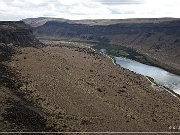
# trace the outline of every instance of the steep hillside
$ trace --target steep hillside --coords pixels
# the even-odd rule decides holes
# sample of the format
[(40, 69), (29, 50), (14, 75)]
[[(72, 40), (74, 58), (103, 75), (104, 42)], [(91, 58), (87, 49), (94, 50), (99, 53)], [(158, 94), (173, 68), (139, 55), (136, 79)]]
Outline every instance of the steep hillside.
[(154, 58), (177, 69), (180, 69), (180, 54), (179, 56), (180, 48), (180, 19), (164, 18), (162, 19), (141, 19), (119, 20), (90, 20), (58, 22), (56, 21), (47, 21), (45, 24), (35, 28), (33, 31), (36, 36), (45, 38), (66, 39), (77, 40), (96, 41), (112, 43), (118, 45), (126, 46), (135, 48), (141, 52), (145, 53)]
[(90, 48), (88, 44), (82, 43), (51, 41), (43, 41), (48, 45), (40, 49), (30, 47), (21, 49), (21, 54), (14, 55), (13, 60), (9, 64), (21, 73), (24, 83), (20, 90), (25, 96), (29, 100), (41, 107), (47, 119), (47, 123), (59, 131), (86, 132), (115, 132), (122, 131), (126, 132), (143, 131), (159, 131), (166, 132), (177, 131), (177, 126), (175, 130), (169, 128), (172, 125), (179, 125), (180, 114), (180, 109), (179, 98), (170, 94), (169, 92), (164, 89), (152, 84), (146, 77), (137, 74), (113, 64), (112, 60), (98, 52)]
[(23, 84), (23, 83), (24, 82), (20, 81), (21, 76), (20, 72), (18, 72), (13, 68), (8, 65), (9, 62), (13, 60), (13, 55), (22, 53), (17, 49), (31, 46), (34, 47), (38, 47), (42, 45), (33, 35), (32, 32), (29, 27), (22, 22), (0, 22), (0, 132), (13, 132), (20, 131), (18, 132), (27, 131), (44, 131), (51, 130), (46, 127), (45, 122), (46, 121), (38, 108), (35, 108), (33, 104), (25, 99), (23, 95), (23, 94), (18, 91)]

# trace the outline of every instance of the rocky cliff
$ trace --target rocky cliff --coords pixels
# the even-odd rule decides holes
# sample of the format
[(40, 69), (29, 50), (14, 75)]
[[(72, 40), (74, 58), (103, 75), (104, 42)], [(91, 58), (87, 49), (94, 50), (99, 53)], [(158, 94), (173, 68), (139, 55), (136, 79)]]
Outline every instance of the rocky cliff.
[(32, 33), (32, 32), (29, 26), (25, 24), (25, 23), (21, 21), (15, 22), (8, 22), (4, 21), (6, 22), (0, 22), (0, 43), (9, 44), (11, 43), (15, 45), (22, 46), (35, 46), (40, 43), (35, 37)]

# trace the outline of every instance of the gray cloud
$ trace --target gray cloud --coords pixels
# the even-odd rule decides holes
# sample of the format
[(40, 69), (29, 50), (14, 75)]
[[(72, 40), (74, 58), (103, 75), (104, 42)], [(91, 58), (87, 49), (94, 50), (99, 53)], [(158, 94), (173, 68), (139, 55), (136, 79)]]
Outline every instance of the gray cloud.
[(26, 18), (41, 17), (46, 17), (46, 16), (59, 18), (72, 19), (112, 19), (129, 18), (158, 17), (180, 17), (180, 10), (179, 6), (180, 4), (180, 0), (125, 0), (0, 0), (0, 21), (11, 20), (18, 20)]
[(143, 0), (96, 0), (94, 1), (101, 2), (103, 4), (109, 4), (107, 5), (112, 4), (141, 4), (145, 1)]
[(135, 14), (135, 12), (131, 11), (127, 11), (121, 10), (111, 9), (111, 13), (114, 14), (120, 15), (121, 14)]

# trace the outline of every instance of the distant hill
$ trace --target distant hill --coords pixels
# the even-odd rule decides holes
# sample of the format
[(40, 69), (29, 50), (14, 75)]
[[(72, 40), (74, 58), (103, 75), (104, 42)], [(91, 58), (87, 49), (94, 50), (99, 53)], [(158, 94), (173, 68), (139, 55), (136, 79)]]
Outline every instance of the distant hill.
[(26, 23), (27, 24), (28, 24), (32, 27), (36, 27), (44, 25), (46, 22), (51, 21), (64, 22), (68, 21), (68, 20), (61, 18), (49, 18), (41, 17), (39, 18), (31, 18), (23, 19), (22, 21)]
[[(177, 69), (180, 69), (180, 54), (179, 56), (180, 48), (180, 19), (174, 18), (151, 18), (145, 19), (141, 18), (137, 19), (102, 20), (104, 19), (98, 20), (71, 20), (55, 19), (49, 18), (45, 19), (39, 18), (34, 19), (28, 19), (24, 21), (33, 27), (33, 31), (35, 35), (41, 38), (69, 39), (75, 40), (98, 41), (112, 43), (117, 45), (121, 45), (125, 46), (132, 47), (142, 52), (146, 53), (152, 57), (158, 59), (158, 60), (167, 64)], [(40, 26), (39, 22), (43, 22)]]
[(33, 27), (41, 26), (42, 25), (49, 21), (65, 22), (79, 24), (97, 25), (108, 25), (122, 23), (156, 23), (167, 22), (177, 20), (179, 20), (179, 18), (140, 18), (124, 19), (97, 19), (93, 20), (89, 19), (79, 20), (71, 20), (60, 18), (54, 18), (44, 17), (40, 17), (38, 18), (29, 18), (21, 20), (28, 24), (32, 26)]

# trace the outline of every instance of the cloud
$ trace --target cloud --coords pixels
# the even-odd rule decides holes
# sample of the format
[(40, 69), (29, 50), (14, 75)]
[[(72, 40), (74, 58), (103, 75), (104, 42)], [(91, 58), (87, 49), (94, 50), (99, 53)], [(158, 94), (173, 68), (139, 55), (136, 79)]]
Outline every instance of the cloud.
[(66, 0), (68, 1), (62, 0), (1, 0), (0, 3), (0, 20), (19, 20), (24, 18), (33, 17), (43, 17), (41, 16), (48, 17), (46, 16), (53, 17), (61, 18), (76, 19), (83, 19), (84, 17), (89, 18), (93, 18), (93, 16), (97, 17), (100, 16), (104, 17), (106, 15), (110, 14), (111, 12), (107, 7), (98, 2), (92, 2), (89, 0), (83, 1), (85, 0)]
[(0, 0), (0, 20), (18, 20), (26, 18), (39, 17), (51, 17), (71, 19), (113, 19), (130, 18), (163, 17), (180, 17), (180, 7), (179, 9), (180, 1), (178, 0), (124, 0)]
[(94, 0), (100, 2), (103, 4), (109, 4), (107, 5), (111, 4), (114, 5), (112, 4), (117, 4), (115, 5), (120, 4), (139, 4), (143, 3), (143, 0)]

